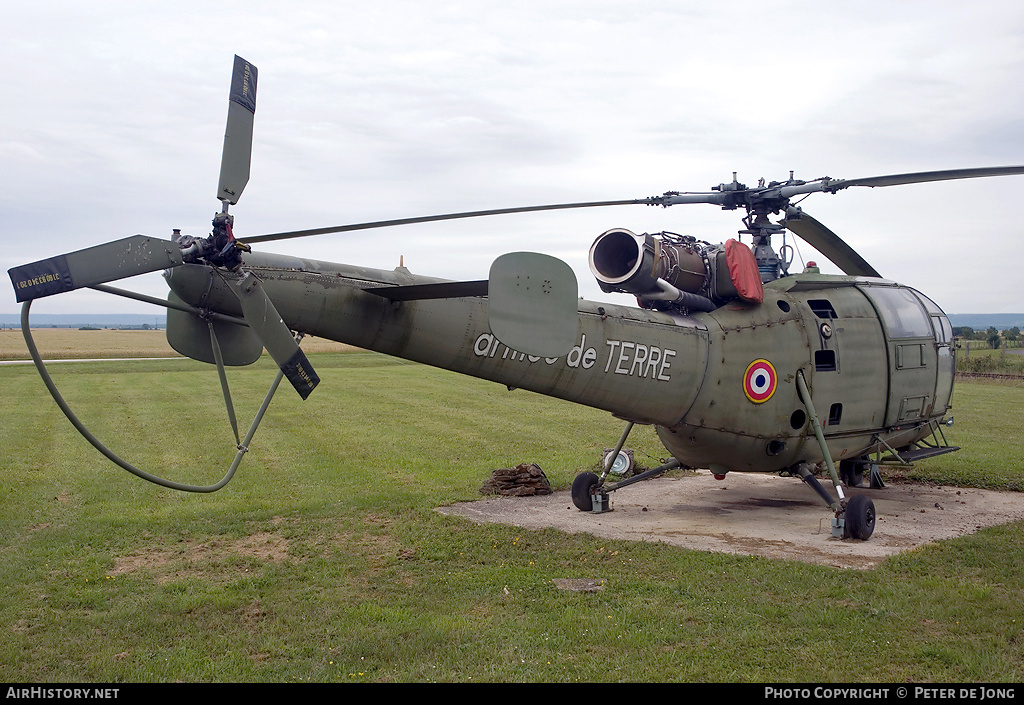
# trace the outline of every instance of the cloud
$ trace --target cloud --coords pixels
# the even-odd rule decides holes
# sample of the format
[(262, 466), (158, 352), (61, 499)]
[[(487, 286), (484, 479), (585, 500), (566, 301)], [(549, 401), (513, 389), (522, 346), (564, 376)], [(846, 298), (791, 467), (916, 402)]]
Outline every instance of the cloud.
[[(547, 2), (476, 3), (356, 2), (251, 3), (242, 11), (189, 1), (161, 7), (120, 1), (72, 7), (48, 1), (9, 8), (0, 32), (0, 65), (6, 84), (1, 110), (0, 216), (5, 268), (138, 232), (164, 236), (174, 227), (204, 235), (219, 204), (214, 199), (232, 53), (243, 55), (261, 69), (252, 178), (235, 212), (240, 232), (257, 233), (444, 212), (555, 202), (643, 197), (669, 190), (705, 190), (739, 172), (740, 180), (837, 177), (1023, 162), (1020, 92), (1024, 6), (990, 0), (965, 6), (929, 3), (735, 2), (721, 8), (698, 3), (551, 0)], [(950, 312), (1020, 310), (1006, 256), (1021, 240), (1015, 217), (1016, 177), (819, 195), (806, 200), (807, 209), (858, 248), (884, 275), (921, 287)], [(402, 253), (414, 271), (454, 278), (483, 276), (491, 259), (509, 249), (535, 249), (567, 257), (588, 297), (600, 298), (584, 261), (591, 240), (608, 227), (683, 232), (710, 241), (724, 241), (742, 227), (735, 215), (706, 206), (627, 208), (484, 219), (278, 244), (273, 250), (390, 269)], [(103, 305), (148, 312), (140, 303), (97, 303), (92, 293), (61, 296), (46, 305), (79, 312)], [(166, 290), (156, 275), (141, 285), (154, 296)], [(0, 310), (15, 310), (12, 294)]]

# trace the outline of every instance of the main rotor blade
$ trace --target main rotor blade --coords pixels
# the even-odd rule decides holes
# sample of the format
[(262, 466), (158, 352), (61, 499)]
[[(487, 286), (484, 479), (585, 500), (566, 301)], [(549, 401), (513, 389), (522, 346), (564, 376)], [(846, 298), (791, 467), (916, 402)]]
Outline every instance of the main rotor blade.
[(907, 173), (838, 181), (833, 184), (828, 190), (837, 190), (853, 186), (877, 187), (938, 181), (1010, 175), (1024, 174), (1024, 166), (1008, 166), (1004, 167), (974, 168)]
[(234, 61), (229, 103), (217, 197), (221, 200), (233, 205), (237, 202), (249, 179), (252, 147), (254, 116), (256, 104), (257, 68), (236, 55)]
[(61, 293), (177, 266), (183, 263), (181, 250), (173, 241), (137, 235), (13, 268), (8, 271), (13, 284), (18, 302)]
[(247, 244), (251, 244), (319, 235), (438, 221), (538, 211), (641, 204), (650, 205), (660, 205), (660, 201), (656, 198), (570, 203), (474, 211), (377, 221), (313, 229), (266, 234), (242, 239)]
[(764, 191), (773, 192), (785, 197), (818, 192), (834, 193), (840, 190), (855, 186), (877, 187), (962, 179), (1024, 174), (1024, 166), (1005, 166), (917, 172), (844, 180), (827, 178), (811, 182), (779, 186)]
[(306, 399), (320, 381), (318, 376), (286, 325), (257, 277), (247, 271), (241, 278), (230, 282), (243, 310), (243, 315), (250, 328), (258, 335), (268, 352), (302, 398)]
[(799, 208), (791, 206), (787, 210), (787, 216), (784, 222), (785, 226), (831, 260), (835, 264), (847, 275), (858, 276), (880, 277), (881, 275), (850, 246), (831, 230)]

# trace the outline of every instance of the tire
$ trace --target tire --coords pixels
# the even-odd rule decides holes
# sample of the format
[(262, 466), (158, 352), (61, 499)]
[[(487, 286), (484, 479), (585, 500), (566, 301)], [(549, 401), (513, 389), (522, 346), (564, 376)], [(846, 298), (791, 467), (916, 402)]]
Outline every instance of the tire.
[(586, 472), (578, 474), (572, 483), (571, 493), (573, 504), (581, 511), (589, 512), (593, 510), (593, 498), (591, 493), (591, 489), (599, 484), (600, 480), (598, 476), (592, 472)]
[(859, 487), (863, 481), (863, 472), (861, 464), (857, 464), (850, 470), (850, 487)]
[(866, 540), (872, 535), (876, 518), (873, 502), (869, 496), (862, 494), (852, 496), (847, 504), (845, 514), (845, 526), (847, 536), (856, 540)]
[(840, 462), (840, 468), (839, 472), (841, 480), (849, 487), (859, 487), (863, 481), (863, 465), (861, 462), (852, 460), (845, 460)]

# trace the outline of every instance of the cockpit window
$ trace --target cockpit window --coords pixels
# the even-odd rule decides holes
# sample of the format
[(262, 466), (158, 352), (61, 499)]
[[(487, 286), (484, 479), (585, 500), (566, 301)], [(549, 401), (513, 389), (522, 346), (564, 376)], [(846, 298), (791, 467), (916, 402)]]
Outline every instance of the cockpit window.
[(895, 287), (865, 287), (864, 292), (872, 300), (882, 319), (889, 337), (894, 338), (935, 337), (930, 318), (919, 300), (910, 289)]
[(939, 343), (950, 343), (953, 337), (951, 324), (938, 305), (926, 296), (915, 290), (914, 292), (924, 305), (926, 310), (931, 318), (934, 336)]

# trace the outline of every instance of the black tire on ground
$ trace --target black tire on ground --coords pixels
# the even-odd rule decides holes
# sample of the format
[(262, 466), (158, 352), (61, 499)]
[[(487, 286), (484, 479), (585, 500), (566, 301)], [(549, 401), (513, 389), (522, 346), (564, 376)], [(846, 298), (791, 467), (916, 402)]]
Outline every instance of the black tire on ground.
[(873, 502), (869, 496), (862, 494), (852, 496), (847, 504), (845, 514), (846, 532), (849, 537), (858, 540), (866, 540), (872, 535), (876, 517)]
[(588, 512), (593, 510), (593, 502), (591, 489), (600, 482), (599, 477), (594, 472), (586, 472), (578, 474), (572, 483), (571, 494), (573, 503), (579, 510)]

